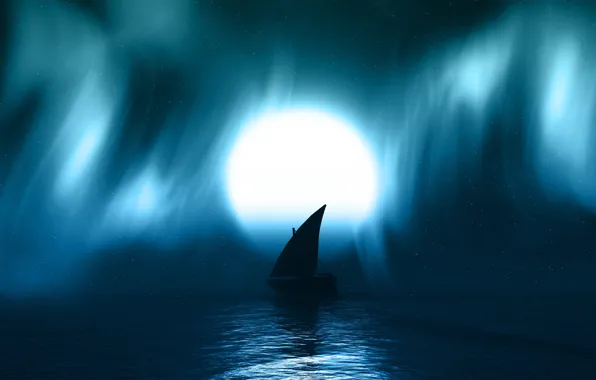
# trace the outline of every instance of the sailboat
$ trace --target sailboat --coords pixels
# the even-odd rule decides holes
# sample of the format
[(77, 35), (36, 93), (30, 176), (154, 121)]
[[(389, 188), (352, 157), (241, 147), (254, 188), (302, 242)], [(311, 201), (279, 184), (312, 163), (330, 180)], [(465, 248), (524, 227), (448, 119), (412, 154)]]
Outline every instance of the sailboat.
[(317, 274), (317, 269), (319, 262), (319, 242), (320, 228), (326, 205), (323, 205), (306, 220), (297, 230), (293, 229), (293, 235), (280, 254), (267, 282), (270, 287), (275, 290), (278, 295), (285, 296), (291, 296), (298, 295), (313, 298), (333, 296), (337, 294), (336, 276), (331, 273), (323, 273)]

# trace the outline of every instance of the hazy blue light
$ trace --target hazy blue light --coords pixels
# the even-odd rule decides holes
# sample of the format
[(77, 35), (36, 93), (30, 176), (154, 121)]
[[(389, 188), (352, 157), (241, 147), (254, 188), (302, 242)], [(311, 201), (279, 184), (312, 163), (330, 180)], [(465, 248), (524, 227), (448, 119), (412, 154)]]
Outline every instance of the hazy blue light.
[(596, 177), (594, 173), (596, 158), (594, 154), (596, 120), (594, 110), (596, 106), (596, 81), (594, 77), (593, 63), (586, 62), (586, 58), (593, 54), (576, 33), (559, 33), (555, 36), (552, 32), (544, 34), (548, 41), (542, 51), (543, 63), (540, 71), (542, 86), (538, 87), (542, 93), (542, 103), (538, 141), (540, 142), (536, 160), (541, 177), (551, 194), (570, 196), (586, 206), (596, 209)]
[(131, 233), (135, 234), (144, 230), (152, 226), (159, 226), (163, 221), (169, 210), (169, 205), (168, 200), (165, 195), (166, 191), (166, 186), (159, 178), (155, 170), (149, 168), (137, 176), (133, 178), (114, 195), (107, 209), (104, 222), (104, 228), (110, 230), (113, 234), (122, 233)]
[(63, 123), (61, 133), (56, 144), (59, 148), (61, 157), (61, 169), (56, 181), (56, 190), (59, 196), (73, 197), (73, 192), (81, 192), (93, 175), (92, 170), (98, 160), (106, 142), (112, 122), (114, 111), (113, 100), (108, 102), (102, 81), (97, 72), (91, 72), (85, 79), (81, 88), (67, 114)]

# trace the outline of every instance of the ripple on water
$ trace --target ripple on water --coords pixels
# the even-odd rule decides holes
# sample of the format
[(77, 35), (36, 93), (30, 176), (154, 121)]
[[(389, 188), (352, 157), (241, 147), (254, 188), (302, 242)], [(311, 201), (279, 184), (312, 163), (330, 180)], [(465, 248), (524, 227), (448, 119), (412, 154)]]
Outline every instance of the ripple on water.
[(367, 302), (340, 302), (305, 308), (294, 308), (267, 302), (250, 302), (232, 305), (201, 305), (195, 301), (152, 301), (144, 303), (122, 303), (110, 302), (82, 310), (53, 312), (49, 309), (0, 314), (0, 379), (97, 379), (126, 378), (149, 379), (367, 379), (505, 379), (509, 380), (554, 379), (596, 380), (596, 356), (585, 353), (563, 350), (514, 338), (497, 338), (428, 325), (408, 322), (396, 317), (395, 310), (386, 304)]

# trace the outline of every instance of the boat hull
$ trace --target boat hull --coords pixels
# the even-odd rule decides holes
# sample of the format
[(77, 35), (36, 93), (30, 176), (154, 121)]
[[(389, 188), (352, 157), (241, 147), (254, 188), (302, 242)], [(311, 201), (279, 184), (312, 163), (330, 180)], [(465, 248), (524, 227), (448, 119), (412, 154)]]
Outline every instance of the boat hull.
[(275, 291), (278, 296), (287, 297), (314, 298), (332, 298), (337, 296), (338, 292), (337, 293), (336, 277), (331, 274), (322, 274), (309, 277), (270, 277), (267, 282), (270, 287)]

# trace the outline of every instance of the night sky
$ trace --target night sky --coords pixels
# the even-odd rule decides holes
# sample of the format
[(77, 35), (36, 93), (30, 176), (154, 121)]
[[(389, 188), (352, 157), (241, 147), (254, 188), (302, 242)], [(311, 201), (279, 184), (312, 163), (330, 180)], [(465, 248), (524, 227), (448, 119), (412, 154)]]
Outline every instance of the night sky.
[[(410, 294), (541, 295), (596, 292), (596, 60), (596, 8), (580, 2), (327, 0), (279, 1), (202, 0), (40, 1), (2, 1), (0, 61), (0, 294), (7, 296), (85, 294), (261, 294), (278, 253), (296, 227), (323, 203), (329, 204), (321, 235), (321, 261), (337, 275), (344, 293)], [(359, 202), (355, 188), (330, 189), (340, 175), (330, 169), (328, 178), (306, 178), (270, 210), (244, 205), (260, 215), (259, 222), (241, 216), (230, 200), (227, 166), (237, 138), (264, 113), (300, 108), (340, 117), (364, 140), (377, 169), (377, 193), (366, 217), (340, 224)], [(328, 156), (343, 159), (332, 137), (324, 146)], [(356, 169), (345, 180), (364, 181)], [(268, 157), (265, 161), (285, 165), (281, 157)], [(352, 156), (351, 167), (360, 167), (359, 158)], [(264, 171), (265, 182), (278, 178)], [(270, 200), (280, 194), (259, 194)]]

